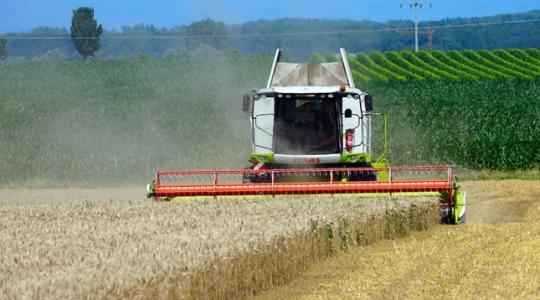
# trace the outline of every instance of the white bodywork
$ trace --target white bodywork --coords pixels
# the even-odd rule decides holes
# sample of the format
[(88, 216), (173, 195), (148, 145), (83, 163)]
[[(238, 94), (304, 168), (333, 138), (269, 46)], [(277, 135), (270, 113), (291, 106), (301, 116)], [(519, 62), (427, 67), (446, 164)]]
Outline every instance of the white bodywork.
[[(342, 49), (342, 61), (338, 63), (331, 63), (318, 65), (279, 63), (279, 49), (274, 61), (267, 88), (258, 90), (253, 98), (251, 119), (253, 144), (253, 154), (272, 154), (275, 163), (300, 164), (339, 163), (342, 153), (363, 153), (371, 155), (371, 114), (366, 111), (365, 100), (366, 93), (354, 87), (345, 53)], [(275, 101), (275, 97), (283, 97), (287, 95), (295, 95), (299, 97), (303, 95), (325, 95), (329, 101), (335, 101), (338, 94), (342, 96), (339, 126), (340, 126), (341, 140), (340, 152), (331, 154), (313, 155), (295, 155), (279, 153), (275, 153), (273, 148)], [(354, 141), (352, 151), (346, 151), (346, 130), (354, 130)], [(299, 83), (313, 83), (316, 85), (293, 85)], [(352, 113), (350, 118), (345, 116), (348, 109)], [(278, 84), (274, 84), (275, 80), (279, 80)], [(324, 86), (325, 81), (330, 84)], [(337, 67), (341, 66), (341, 70)]]
[(253, 110), (253, 116), (251, 121), (253, 140), (253, 152), (255, 153), (266, 154), (273, 153), (273, 140), (274, 118), (274, 98), (268, 97), (262, 97), (254, 101)]

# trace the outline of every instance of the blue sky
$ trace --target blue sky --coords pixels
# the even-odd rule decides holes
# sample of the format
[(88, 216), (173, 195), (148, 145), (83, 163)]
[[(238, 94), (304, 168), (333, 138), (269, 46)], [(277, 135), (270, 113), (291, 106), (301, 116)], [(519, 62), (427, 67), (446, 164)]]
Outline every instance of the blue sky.
[[(39, 26), (69, 27), (73, 8), (81, 6), (91, 6), (95, 8), (96, 19), (107, 29), (120, 29), (123, 25), (152, 24), (158, 27), (168, 27), (187, 24), (205, 18), (210, 18), (228, 23), (239, 23), (252, 20), (267, 19), (275, 19), (287, 17), (340, 19), (339, 18), (385, 21), (391, 19), (409, 19), (412, 15), (409, 9), (400, 9), (399, 3), (409, 1), (389, 0), (244, 0), (152, 0), (48, 0), (3, 0), (0, 6), (0, 32), (27, 31)], [(433, 20), (456, 17), (484, 16), (512, 12), (520, 12), (540, 8), (540, 0), (430, 0), (434, 7), (422, 11), (421, 20)]]

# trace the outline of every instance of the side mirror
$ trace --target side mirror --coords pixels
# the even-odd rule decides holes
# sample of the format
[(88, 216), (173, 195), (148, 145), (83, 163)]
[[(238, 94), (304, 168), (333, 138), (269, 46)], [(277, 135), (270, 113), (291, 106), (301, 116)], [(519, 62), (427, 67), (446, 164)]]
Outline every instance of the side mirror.
[(365, 107), (367, 112), (369, 112), (373, 111), (373, 98), (372, 96), (368, 94), (369, 95), (365, 95), (364, 99), (365, 103)]
[(251, 96), (250, 94), (246, 94), (243, 96), (242, 111), (245, 112), (249, 112), (251, 108)]

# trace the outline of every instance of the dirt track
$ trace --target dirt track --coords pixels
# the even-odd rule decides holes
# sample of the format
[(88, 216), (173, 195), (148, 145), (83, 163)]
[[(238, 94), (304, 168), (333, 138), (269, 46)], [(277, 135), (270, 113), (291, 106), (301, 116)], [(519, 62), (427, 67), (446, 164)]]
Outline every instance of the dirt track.
[(6, 188), (0, 189), (0, 204), (75, 204), (87, 202), (106, 202), (110, 200), (119, 201), (134, 201), (145, 200), (145, 186), (141, 187), (109, 188), (41, 188), (37, 189), (27, 188), (10, 189)]
[(468, 193), (468, 225), (454, 226), (439, 226), (427, 232), (415, 233), (406, 238), (382, 242), (350, 251), (317, 264), (296, 280), (289, 284), (260, 295), (260, 299), (338, 299), (391, 298), (410, 299), (427, 298), (432, 299), (471, 298), (478, 299), (509, 298), (540, 299), (540, 217), (540, 181), (507, 180), (503, 181), (484, 181), (464, 182), (463, 187)]

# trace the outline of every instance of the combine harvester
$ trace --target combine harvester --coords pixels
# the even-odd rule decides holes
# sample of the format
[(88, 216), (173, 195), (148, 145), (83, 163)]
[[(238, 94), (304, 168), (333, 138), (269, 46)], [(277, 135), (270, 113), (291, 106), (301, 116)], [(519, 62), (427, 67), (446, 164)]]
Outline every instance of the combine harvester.
[(373, 100), (371, 96), (355, 87), (346, 51), (341, 49), (341, 61), (318, 64), (301, 64), (280, 62), (281, 52), (278, 48), (275, 55), (267, 86), (243, 97), (243, 111), (250, 114), (252, 138), (251, 168), (236, 170), (206, 170), (158, 171), (153, 182), (147, 186), (147, 196), (158, 201), (169, 200), (177, 197), (311, 194), (346, 194), (435, 195), (439, 196), (442, 221), (449, 223), (464, 223), (466, 194), (460, 190), (451, 166), (390, 166), (384, 158), (386, 151), (386, 119), (384, 115), (384, 149), (377, 159), (372, 159), (372, 117), (382, 115), (373, 112)]

